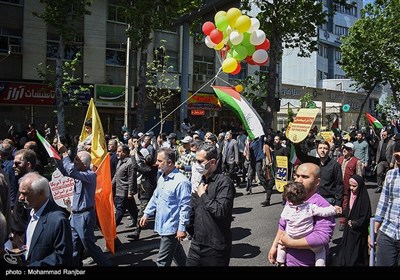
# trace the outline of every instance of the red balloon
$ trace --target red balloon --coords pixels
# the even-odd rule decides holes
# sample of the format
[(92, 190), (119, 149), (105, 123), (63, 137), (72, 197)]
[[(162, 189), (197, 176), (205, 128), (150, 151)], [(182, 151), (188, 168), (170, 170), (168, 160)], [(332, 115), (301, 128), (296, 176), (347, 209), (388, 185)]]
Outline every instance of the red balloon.
[(223, 33), (217, 29), (213, 29), (210, 33), (210, 38), (213, 43), (218, 44), (223, 40)]
[(266, 38), (262, 44), (255, 46), (256, 50), (261, 49), (265, 50), (267, 51), (270, 47), (270, 41)]
[(205, 22), (202, 26), (202, 30), (205, 35), (209, 36), (211, 32), (211, 31), (215, 29), (215, 27), (214, 23), (213, 23), (209, 21)]
[(229, 45), (227, 45), (221, 49), (220, 52), (221, 58), (224, 59), (226, 58), (226, 55), (230, 48)]
[(254, 60), (253, 61), (252, 56), (247, 56), (245, 59), (248, 64), (252, 65), (256, 65), (256, 61), (255, 63)]
[(241, 65), (242, 64), (238, 63), (236, 69), (232, 72), (229, 74), (234, 75), (235, 75), (239, 73), (241, 70)]

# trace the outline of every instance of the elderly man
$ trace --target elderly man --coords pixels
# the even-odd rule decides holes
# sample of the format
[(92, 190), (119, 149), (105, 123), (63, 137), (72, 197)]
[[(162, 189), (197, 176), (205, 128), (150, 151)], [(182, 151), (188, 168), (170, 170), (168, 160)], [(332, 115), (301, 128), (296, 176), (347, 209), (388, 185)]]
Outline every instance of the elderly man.
[(30, 214), (31, 217), (26, 232), (26, 248), (27, 246), (26, 258), (28, 266), (68, 266), (72, 265), (72, 238), (71, 229), (68, 218), (65, 213), (54, 201), (50, 199), (50, 187), (47, 179), (36, 173), (28, 173), (21, 179), (19, 189), (19, 201), (21, 201), (26, 209), (31, 209)]

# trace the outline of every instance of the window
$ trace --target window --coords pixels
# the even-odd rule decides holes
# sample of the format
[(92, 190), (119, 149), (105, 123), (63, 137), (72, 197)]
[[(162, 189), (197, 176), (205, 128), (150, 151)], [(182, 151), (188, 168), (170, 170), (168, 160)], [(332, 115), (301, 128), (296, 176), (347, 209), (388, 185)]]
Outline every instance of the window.
[(259, 75), (262, 76), (268, 76), (269, 71), (269, 67), (265, 65), (264, 66), (260, 66)]
[(107, 19), (110, 21), (121, 23), (127, 23), (127, 17), (126, 17), (124, 8), (119, 6), (113, 5), (108, 5), (108, 10)]
[(344, 75), (339, 75), (335, 74), (335, 79), (345, 79), (348, 78)]
[(318, 44), (318, 54), (322, 57), (327, 58), (328, 56), (328, 50), (327, 46), (326, 46), (322, 44)]
[(336, 35), (341, 35), (339, 36), (346, 35), (347, 37), (348, 33), (348, 28), (343, 26), (337, 25), (335, 25), (335, 29), (334, 31)]
[(335, 50), (335, 61), (340, 61), (341, 57), (341, 51), (339, 50)]
[(0, 28), (0, 53), (6, 53), (10, 51), (12, 53), (21, 53), (22, 41), (21, 32), (18, 30), (9, 28), (1, 27)]
[(241, 64), (241, 70), (238, 74), (234, 75), (229, 74), (228, 79), (228, 80), (232, 80), (245, 79), (247, 75), (247, 64), (248, 63), (244, 62), (239, 63)]
[[(83, 51), (81, 46), (66, 44), (64, 50), (64, 58), (62, 59), (69, 60), (73, 60), (78, 52), (82, 52)], [(47, 41), (47, 58), (52, 58), (56, 59), (58, 54), (59, 43), (54, 41)]]
[(318, 80), (327, 79), (328, 77), (328, 73), (320, 71), (319, 69), (317, 73), (318, 77), (317, 76)]
[(212, 57), (199, 56), (195, 55), (194, 58), (193, 70), (193, 74), (194, 74), (196, 78), (196, 74), (205, 76), (205, 79), (208, 79), (215, 75), (215, 68), (214, 64), (213, 59)]
[[(166, 50), (165, 48), (159, 47), (155, 49), (154, 50), (154, 60), (157, 60), (160, 64), (160, 66), (166, 66), (168, 72), (178, 72), (179, 70), (179, 65), (178, 52), (176, 51)], [(165, 61), (167, 61), (167, 65), (165, 65)]]
[(107, 65), (126, 66), (126, 52), (125, 50), (107, 49), (106, 50), (106, 63)]

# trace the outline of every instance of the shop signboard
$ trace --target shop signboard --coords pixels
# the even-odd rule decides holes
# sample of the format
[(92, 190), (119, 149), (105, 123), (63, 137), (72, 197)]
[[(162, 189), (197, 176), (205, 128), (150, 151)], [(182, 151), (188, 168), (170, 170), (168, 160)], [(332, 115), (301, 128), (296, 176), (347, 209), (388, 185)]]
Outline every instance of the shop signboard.
[[(54, 106), (56, 103), (55, 91), (53, 87), (40, 83), (13, 82), (7, 81), (0, 81), (0, 104), (29, 105), (37, 105)], [(86, 90), (82, 91), (78, 85), (73, 85), (70, 89), (68, 95), (64, 99), (64, 105), (71, 105), (70, 100), (74, 99), (80, 104), (86, 105), (90, 99), (92, 95), (91, 90), (89, 87)], [(72, 97), (72, 94), (76, 94), (76, 96)]]
[(191, 110), (220, 110), (221, 106), (219, 100), (215, 94), (207, 93), (198, 93), (194, 95), (191, 93), (189, 93), (188, 109)]

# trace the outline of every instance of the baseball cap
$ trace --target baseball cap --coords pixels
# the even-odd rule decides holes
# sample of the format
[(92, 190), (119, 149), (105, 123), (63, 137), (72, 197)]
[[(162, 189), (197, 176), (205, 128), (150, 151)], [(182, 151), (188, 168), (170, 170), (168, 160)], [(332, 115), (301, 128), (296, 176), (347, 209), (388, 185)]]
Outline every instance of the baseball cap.
[(346, 144), (345, 142), (344, 147), (354, 150), (354, 144), (349, 142), (347, 143)]
[(168, 137), (170, 140), (172, 138), (177, 139), (177, 137), (176, 133), (170, 133)]
[(189, 143), (193, 141), (191, 140), (193, 140), (191, 136), (185, 136), (181, 141), (181, 143)]

